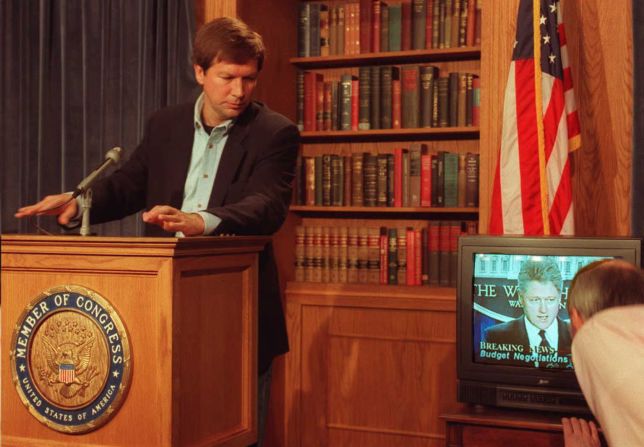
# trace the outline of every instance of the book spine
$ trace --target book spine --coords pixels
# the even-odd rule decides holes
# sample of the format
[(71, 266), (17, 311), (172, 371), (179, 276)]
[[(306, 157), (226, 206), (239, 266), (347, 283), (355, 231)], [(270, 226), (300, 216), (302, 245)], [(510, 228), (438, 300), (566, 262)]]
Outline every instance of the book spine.
[(402, 0), (401, 13), (401, 51), (407, 51), (412, 49), (412, 45), (411, 41), (412, 35), (412, 7), (411, 0)]
[(363, 191), (364, 175), (363, 171), (364, 155), (363, 153), (353, 153), (351, 165), (352, 167), (352, 192), (351, 196), (352, 202), (352, 206), (364, 206)]
[(395, 198), (394, 196), (395, 186), (395, 168), (394, 155), (390, 153), (386, 154), (387, 162), (387, 206), (391, 207), (395, 206), (394, 202)]
[(359, 81), (357, 77), (353, 76), (351, 78), (351, 94), (350, 105), (351, 115), (350, 120), (351, 122), (350, 129), (354, 131), (358, 131), (359, 121)]
[(360, 44), (359, 43), (360, 53), (369, 53), (373, 51), (371, 46), (372, 44), (372, 36), (373, 6), (374, 0), (359, 0), (360, 24), (359, 28)]
[(376, 180), (376, 206), (381, 207), (387, 207), (387, 193), (388, 189), (387, 172), (388, 167), (387, 162), (387, 154), (381, 153), (376, 156), (377, 169)]
[(304, 157), (305, 173), (305, 204), (308, 206), (313, 206), (316, 204), (315, 201), (316, 190), (315, 189), (315, 157)]
[(401, 285), (407, 285), (407, 245), (406, 228), (402, 227), (397, 230), (398, 242), (398, 256), (397, 283)]
[(321, 206), (330, 206), (331, 204), (332, 177), (331, 155), (329, 154), (324, 154), (321, 156), (322, 160), (322, 201)]
[(294, 280), (300, 282), (305, 281), (305, 229), (303, 225), (298, 225), (295, 229), (295, 250), (294, 273)]
[(449, 286), (450, 280), (450, 261), (449, 257), (450, 245), (450, 226), (448, 221), (444, 221), (440, 223), (439, 232), (439, 284), (442, 286)]
[(392, 129), (392, 66), (384, 66), (380, 68), (380, 74), (381, 78), (380, 85), (381, 89), (380, 94), (380, 128), (385, 129)]
[(343, 177), (344, 181), (343, 193), (343, 206), (351, 206), (352, 200), (352, 161), (351, 156), (344, 155), (346, 156), (342, 156), (343, 162), (343, 167), (344, 173)]
[(400, 129), (402, 125), (402, 106), (401, 89), (400, 72), (400, 68), (395, 65), (392, 69), (392, 128), (396, 129)]
[(324, 117), (324, 82), (323, 75), (319, 74), (316, 78), (316, 85), (315, 89), (316, 94), (315, 99), (315, 130), (319, 131), (323, 130), (324, 124), (323, 115)]
[(347, 283), (358, 283), (358, 266), (359, 262), (358, 257), (358, 227), (348, 227), (347, 246)]
[(311, 3), (303, 2), (299, 4), (298, 29), (297, 27), (298, 35), (298, 57), (310, 57), (310, 13)]
[(450, 225), (449, 238), (449, 281), (448, 283), (450, 287), (456, 287), (457, 278), (458, 262), (458, 241), (461, 234), (461, 223), (458, 221), (452, 221)]
[(341, 130), (351, 130), (351, 109), (352, 87), (352, 78), (350, 74), (344, 74), (341, 76), (340, 87), (341, 118)]
[(309, 45), (310, 49), (310, 56), (315, 57), (320, 55), (320, 3), (310, 3), (310, 18), (309, 22), (310, 32), (310, 41)]
[(440, 276), (439, 259), (439, 248), (440, 226), (440, 221), (430, 221), (428, 233), (429, 269), (429, 285), (438, 285)]
[(449, 127), (449, 78), (438, 78), (437, 81), (438, 86), (437, 87), (438, 95), (437, 100), (438, 122), (438, 127)]
[(401, 69), (402, 123), (402, 128), (415, 128), (419, 127), (419, 95), (420, 83), (418, 66), (414, 65), (400, 67)]
[(426, 5), (425, 0), (412, 0), (412, 49), (425, 49), (426, 31)]
[(370, 74), (370, 129), (380, 129), (380, 117), (381, 95), (381, 83), (380, 66), (372, 66)]
[(299, 131), (304, 131), (304, 97), (305, 93), (304, 80), (304, 72), (298, 69), (296, 77), (296, 124)]
[(371, 51), (376, 53), (381, 51), (381, 38), (382, 2), (379, 0), (373, 0), (372, 3), (371, 43)]
[(448, 88), (448, 126), (453, 127), (457, 126), (458, 122), (458, 101), (459, 79), (459, 73), (455, 72), (449, 73)]
[(473, 76), (472, 83), (472, 126), (480, 126), (480, 78), (477, 76)]
[(380, 284), (380, 230), (376, 227), (370, 227), (368, 230), (368, 249), (367, 282), (371, 284)]
[(433, 106), (434, 80), (438, 71), (438, 68), (434, 66), (420, 66), (420, 107), (421, 111), (420, 126), (423, 127), (432, 127)]
[(458, 191), (457, 183), (458, 175), (458, 154), (449, 152), (444, 153), (444, 207), (456, 207), (458, 204), (457, 190)]
[(389, 46), (389, 7), (387, 3), (381, 2), (381, 9), (380, 32), (380, 52), (386, 52), (390, 51)]
[(332, 81), (325, 81), (323, 84), (323, 112), (322, 117), (323, 125), (322, 127), (324, 131), (328, 131), (332, 130)]
[(431, 207), (431, 155), (429, 154), (421, 154), (421, 182), (420, 207)]
[(458, 207), (466, 207), (466, 173), (465, 169), (466, 161), (466, 154), (460, 153), (462, 154), (458, 154), (458, 174), (457, 179), (458, 191), (457, 195)]
[(415, 277), (416, 267), (416, 244), (414, 232), (414, 229), (410, 227), (406, 229), (406, 240), (407, 244), (406, 249), (406, 284), (411, 286), (416, 285)]
[(394, 149), (394, 207), (402, 207), (403, 202), (402, 200), (403, 188), (402, 184), (403, 180), (402, 165), (403, 153), (404, 149), (399, 147)]
[(320, 40), (320, 56), (329, 56), (330, 52), (330, 19), (329, 6), (324, 3), (320, 4), (319, 18)]
[(433, 34), (433, 16), (434, 0), (427, 0), (426, 7), (425, 6), (426, 12), (426, 20), (425, 43), (425, 48), (428, 49), (433, 48), (433, 42), (432, 44)]
[(414, 207), (420, 206), (421, 172), (421, 159), (422, 153), (421, 144), (415, 142), (410, 145), (409, 152), (409, 206)]
[(364, 172), (364, 206), (371, 207), (375, 207), (377, 203), (377, 155), (369, 153), (365, 153), (364, 156), (363, 168)]
[(395, 52), (401, 50), (402, 8), (401, 3), (393, 3), (389, 5), (389, 51)]
[(398, 237), (396, 228), (388, 228), (388, 251), (387, 274), (388, 278), (387, 283), (394, 285), (398, 284)]
[(465, 195), (465, 206), (470, 207), (479, 207), (479, 154), (467, 153), (465, 163), (465, 174), (466, 178)]
[(462, 127), (466, 125), (467, 107), (467, 73), (459, 73), (458, 76), (457, 108), (457, 121), (456, 125)]
[(359, 82), (360, 86), (359, 95), (359, 122), (358, 126), (359, 130), (370, 130), (370, 118), (371, 86), (371, 67), (359, 67)]
[(379, 235), (379, 253), (380, 265), (379, 274), (379, 283), (383, 285), (388, 284), (388, 279), (389, 275), (388, 272), (389, 264), (388, 253), (389, 242), (388, 231), (386, 227), (381, 227)]

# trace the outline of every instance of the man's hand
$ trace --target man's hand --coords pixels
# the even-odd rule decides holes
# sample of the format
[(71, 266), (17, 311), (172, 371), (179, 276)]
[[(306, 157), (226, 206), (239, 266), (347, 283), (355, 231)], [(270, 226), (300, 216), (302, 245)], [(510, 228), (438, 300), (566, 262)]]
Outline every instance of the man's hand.
[(157, 205), (150, 210), (143, 213), (142, 217), (144, 222), (157, 225), (169, 232), (182, 232), (186, 236), (196, 236), (203, 235), (205, 224), (202, 217), (196, 213), (185, 213), (175, 208), (165, 205)]
[(71, 197), (73, 195), (64, 193), (65, 194), (50, 195), (35, 204), (22, 207), (15, 213), (15, 217), (20, 218), (28, 216), (41, 215), (58, 215), (58, 222), (63, 225), (68, 225), (71, 219), (75, 217), (78, 211), (77, 201)]
[(562, 422), (564, 435), (564, 443), (565, 447), (600, 447), (601, 445), (597, 428), (593, 421), (589, 422), (583, 419), (573, 418), (562, 418)]

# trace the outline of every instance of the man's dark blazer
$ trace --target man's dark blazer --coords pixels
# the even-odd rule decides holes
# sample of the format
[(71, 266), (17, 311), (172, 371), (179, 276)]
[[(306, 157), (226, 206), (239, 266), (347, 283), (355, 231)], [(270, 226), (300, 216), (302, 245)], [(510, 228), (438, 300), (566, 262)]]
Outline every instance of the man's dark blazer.
[[(489, 343), (506, 344), (523, 345), (525, 354), (530, 353), (530, 345), (526, 327), (524, 321), (524, 316), (506, 322), (494, 325), (486, 329), (481, 340)], [(572, 337), (570, 331), (570, 325), (557, 317), (558, 333), (558, 344), (557, 348), (559, 356), (565, 356), (570, 354), (571, 350)], [(523, 361), (518, 363), (526, 364)]]
[[(258, 102), (254, 102), (235, 120), (222, 153), (207, 211), (222, 219), (214, 234), (259, 235), (271, 235), (279, 229), (286, 217), (291, 197), (291, 186), (299, 142), (299, 132), (292, 122)], [(169, 205), (180, 209), (183, 201), (183, 193), (192, 151), (194, 132), (194, 102), (157, 111), (148, 121), (143, 140), (129, 159), (120, 169), (94, 186), (91, 222), (97, 223), (118, 219), (156, 205)], [(258, 368), (260, 372), (265, 371), (273, 357), (288, 351), (288, 342), (280, 297), (277, 270), (270, 243), (260, 255), (259, 263), (258, 346), (259, 355)], [(145, 234), (151, 236), (172, 236), (155, 225), (146, 225)]]

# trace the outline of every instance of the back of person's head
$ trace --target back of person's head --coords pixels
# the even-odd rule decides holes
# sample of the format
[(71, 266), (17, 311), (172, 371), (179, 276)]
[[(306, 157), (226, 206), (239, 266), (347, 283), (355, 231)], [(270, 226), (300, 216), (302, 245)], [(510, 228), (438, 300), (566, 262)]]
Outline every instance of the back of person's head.
[(544, 282), (551, 282), (560, 294), (562, 290), (562, 278), (560, 270), (556, 263), (549, 259), (530, 259), (523, 262), (518, 275), (518, 290), (520, 294), (524, 295), (529, 281)]
[(265, 54), (265, 47), (261, 36), (249, 28), (247, 24), (238, 19), (229, 17), (219, 17), (205, 24), (197, 31), (193, 45), (193, 63), (201, 67), (205, 72), (214, 63), (224, 61), (239, 64), (244, 64), (253, 60), (257, 60), (257, 70), (261, 70)]
[(596, 261), (589, 264), (578, 271), (571, 284), (568, 294), (568, 311), (575, 309), (585, 321), (597, 312), (611, 307), (638, 304), (644, 304), (644, 274), (640, 268), (623, 260), (612, 259)]

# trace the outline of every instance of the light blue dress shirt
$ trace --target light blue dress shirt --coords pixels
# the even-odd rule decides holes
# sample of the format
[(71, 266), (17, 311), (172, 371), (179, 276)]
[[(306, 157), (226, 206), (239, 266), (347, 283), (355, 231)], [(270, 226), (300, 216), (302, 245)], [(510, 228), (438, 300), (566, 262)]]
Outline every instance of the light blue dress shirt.
[[(184, 196), (181, 211), (188, 213), (198, 213), (203, 219), (205, 224), (204, 235), (211, 234), (221, 222), (220, 218), (210, 213), (203, 211), (207, 208), (221, 156), (231, 128), (233, 124), (233, 120), (226, 120), (214, 128), (210, 134), (207, 133), (202, 122), (201, 113), (203, 107), (204, 95), (203, 92), (196, 101), (194, 111), (194, 137), (190, 163), (184, 187)], [(177, 236), (182, 237), (182, 233), (178, 231)]]

